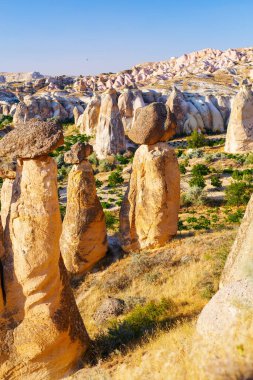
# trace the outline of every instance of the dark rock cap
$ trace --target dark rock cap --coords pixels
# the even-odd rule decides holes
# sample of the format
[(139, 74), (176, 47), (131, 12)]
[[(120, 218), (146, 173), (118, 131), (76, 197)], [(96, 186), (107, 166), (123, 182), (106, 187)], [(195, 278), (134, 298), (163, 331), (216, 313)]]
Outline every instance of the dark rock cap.
[(166, 107), (163, 103), (155, 102), (143, 107), (136, 110), (134, 123), (128, 134), (128, 136), (134, 143), (138, 144), (142, 144), (151, 145), (164, 140), (167, 135), (172, 135), (168, 132), (171, 126), (171, 119), (166, 122), (167, 116), (167, 112)]
[(41, 121), (36, 119), (32, 119), (24, 124), (19, 124), (17, 128), (7, 134), (0, 142), (0, 157), (4, 157), (8, 156), (18, 158), (35, 158), (41, 156), (46, 155), (64, 143), (62, 126), (56, 121)]
[(65, 163), (72, 164), (77, 164), (81, 162), (87, 158), (93, 151), (93, 147), (89, 144), (85, 144), (80, 142), (77, 142), (77, 143), (73, 145), (69, 151), (64, 154), (64, 159)]

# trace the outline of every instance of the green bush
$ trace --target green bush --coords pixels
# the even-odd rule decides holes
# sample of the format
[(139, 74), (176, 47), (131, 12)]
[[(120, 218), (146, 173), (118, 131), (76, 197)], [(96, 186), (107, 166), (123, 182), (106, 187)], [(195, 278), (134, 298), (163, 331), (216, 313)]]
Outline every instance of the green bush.
[(227, 221), (231, 223), (240, 223), (242, 218), (244, 214), (242, 210), (240, 209), (239, 209), (234, 213), (228, 214), (227, 217)]
[(116, 216), (109, 211), (104, 211), (105, 217), (106, 226), (108, 229), (115, 230), (118, 223), (118, 220)]
[(95, 180), (96, 188), (101, 188), (103, 184), (103, 182), (97, 179)]
[(6, 127), (8, 125), (12, 123), (13, 119), (14, 118), (10, 115), (2, 115), (0, 118), (0, 129), (2, 129)]
[(203, 192), (203, 188), (196, 186), (192, 186), (194, 187), (190, 187), (187, 192), (183, 193), (181, 197), (181, 201), (182, 205), (186, 206), (193, 205), (197, 206), (200, 205), (204, 204), (206, 201), (206, 196), (204, 190)]
[(199, 133), (195, 130), (187, 139), (188, 147), (191, 148), (197, 148), (202, 147), (206, 145), (206, 140), (203, 134), (201, 133)]
[(115, 156), (115, 157), (117, 161), (118, 162), (123, 165), (128, 164), (130, 162), (130, 158), (125, 157), (122, 155), (119, 154)]
[(114, 168), (114, 164), (110, 163), (108, 160), (104, 159), (105, 160), (100, 160), (98, 167), (98, 171), (101, 172), (109, 172)]
[(55, 157), (59, 155), (60, 153), (63, 154), (69, 150), (70, 150), (71, 146), (78, 142), (87, 143), (88, 143), (91, 137), (84, 134), (75, 134), (70, 136), (64, 137), (64, 145), (63, 145), (59, 147), (50, 154), (51, 156)]
[(244, 163), (247, 165), (253, 164), (253, 153), (249, 153), (246, 158)]
[(204, 189), (202, 188), (204, 188), (206, 184), (205, 183), (204, 177), (201, 175), (195, 175), (197, 176), (193, 176), (189, 182), (190, 187), (196, 187)]
[(221, 181), (219, 176), (218, 175), (215, 175), (211, 176), (211, 185), (216, 188), (221, 188), (222, 186), (222, 181)]
[(115, 171), (109, 175), (108, 180), (108, 186), (111, 187), (116, 187), (118, 185), (123, 183), (124, 181), (123, 177), (122, 176), (119, 172), (120, 171)]
[(188, 224), (187, 229), (201, 230), (202, 229), (210, 229), (211, 221), (204, 216), (202, 214), (199, 218), (193, 217), (188, 217), (186, 220), (186, 221)]
[(111, 207), (111, 204), (108, 202), (102, 201), (101, 204), (103, 208), (103, 209), (107, 209)]
[(191, 171), (191, 173), (193, 176), (197, 176), (202, 175), (200, 176), (206, 175), (210, 173), (210, 170), (206, 165), (202, 164), (197, 164), (195, 165), (194, 165)]
[(99, 162), (99, 161), (95, 152), (93, 152), (89, 157), (88, 159), (90, 163), (96, 166), (98, 166)]
[(247, 204), (250, 198), (251, 194), (253, 190), (253, 186), (252, 185), (248, 185), (244, 182), (239, 182), (239, 181), (230, 184), (225, 191), (225, 198), (228, 204), (229, 205), (233, 205), (237, 206)]
[(179, 165), (179, 169), (181, 174), (186, 174), (186, 168), (184, 164), (180, 163)]

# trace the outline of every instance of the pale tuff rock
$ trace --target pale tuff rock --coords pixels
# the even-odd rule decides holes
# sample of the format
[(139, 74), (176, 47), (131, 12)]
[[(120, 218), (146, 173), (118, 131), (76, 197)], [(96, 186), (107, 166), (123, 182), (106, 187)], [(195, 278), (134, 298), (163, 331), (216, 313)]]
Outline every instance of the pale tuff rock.
[(227, 131), (225, 147), (225, 151), (229, 153), (245, 153), (253, 151), (253, 94), (251, 90), (248, 86), (243, 86), (235, 97), (233, 102)]
[(177, 232), (178, 215), (180, 202), (180, 176), (177, 159), (174, 150), (168, 147), (167, 143), (158, 143), (150, 146), (144, 145), (139, 147), (135, 154), (129, 187), (122, 204), (120, 214), (120, 228), (122, 248), (126, 251), (136, 251), (147, 248), (155, 248), (166, 245)]
[(224, 286), (232, 282), (240, 280), (247, 278), (253, 278), (253, 194), (247, 206), (244, 217), (241, 223), (237, 236), (230, 253), (227, 259), (222, 275), (221, 280), (220, 287)]
[(65, 153), (64, 155), (64, 159), (65, 163), (72, 164), (77, 164), (81, 162), (85, 159), (90, 155), (92, 154), (93, 150), (93, 149), (92, 145), (88, 144), (84, 144), (80, 142), (75, 143), (77, 144), (72, 145), (71, 150)]
[(128, 136), (134, 143), (139, 144), (146, 144), (151, 145), (156, 143), (160, 141), (165, 141), (174, 135), (176, 126), (171, 118), (171, 114), (169, 110), (167, 111), (166, 106), (162, 103), (151, 103), (150, 105), (137, 109), (136, 111), (134, 123), (131, 129), (128, 134)]
[[(1, 378), (21, 379), (58, 379), (73, 370), (87, 346), (88, 337), (68, 283), (67, 275), (60, 255), (59, 242), (61, 231), (61, 221), (58, 203), (57, 184), (57, 169), (55, 161), (50, 157), (43, 157), (36, 159), (28, 159), (18, 163), (17, 175), (13, 185), (12, 200), (5, 230), (9, 232), (9, 240), (5, 240), (5, 248), (13, 257), (13, 279), (21, 288), (23, 297), (15, 299), (15, 306), (22, 311), (18, 316), (14, 314), (14, 322), (9, 321), (8, 335), (4, 336), (5, 330), (1, 328), (1, 347), (5, 347), (3, 353), (9, 352), (9, 357), (1, 366), (0, 370)], [(4, 316), (6, 320), (10, 319), (8, 298), (9, 294), (7, 281), (6, 294), (7, 301)], [(8, 270), (3, 262), (4, 277)]]
[(175, 87), (174, 87), (172, 92), (168, 98), (166, 105), (174, 115), (176, 120), (177, 128), (176, 133), (180, 135), (183, 131), (184, 124), (186, 119), (186, 117), (188, 110), (188, 105), (185, 99), (184, 98), (183, 93)]
[(59, 146), (63, 144), (63, 131), (61, 126), (56, 121), (45, 122), (33, 119), (25, 124), (20, 125), (12, 131), (7, 134), (0, 142), (0, 157), (8, 156), (18, 158), (33, 158), (48, 154)]
[(60, 243), (61, 251), (66, 268), (71, 275), (79, 275), (90, 269), (96, 263), (105, 256), (107, 249), (107, 241), (105, 219), (102, 207), (96, 193), (95, 180), (91, 164), (87, 161), (82, 162), (73, 166), (68, 176), (67, 201), (66, 214), (63, 223), (63, 228)]
[(99, 96), (93, 96), (93, 97), (88, 104), (82, 116), (82, 118), (80, 124), (80, 133), (83, 133), (89, 135), (96, 135), (97, 127), (99, 119), (99, 115), (101, 104), (101, 100)]
[(108, 156), (124, 152), (126, 148), (125, 139), (124, 128), (122, 123), (120, 114), (117, 102), (117, 92), (113, 89), (107, 91), (102, 95), (101, 104), (98, 126), (97, 125), (96, 141), (94, 149), (99, 159), (105, 158)]
[(82, 109), (81, 111), (76, 105), (73, 109), (74, 122), (76, 126), (77, 125), (78, 127), (78, 120), (82, 113)]
[(253, 363), (253, 351), (252, 347), (253, 341), (253, 284), (252, 279), (248, 280), (244, 279), (227, 284), (221, 289), (216, 294), (203, 309), (197, 321), (197, 333), (193, 342), (192, 361), (196, 368), (198, 375), (197, 379), (220, 380), (224, 380), (237, 378), (244, 379), (251, 379), (253, 375), (252, 361)]
[(212, 131), (212, 115), (208, 106), (204, 100), (203, 100), (199, 97), (196, 98), (192, 96), (191, 101), (193, 104), (197, 109), (200, 114), (203, 121), (204, 125), (206, 131)]
[(141, 91), (137, 90), (133, 90), (127, 89), (120, 94), (118, 101), (118, 104), (125, 132), (127, 134), (132, 127), (135, 115), (135, 111), (139, 108), (141, 108), (145, 106), (142, 95)]
[(224, 125), (224, 121), (219, 110), (213, 104), (210, 96), (206, 96), (205, 100), (211, 114), (212, 120), (212, 132), (219, 133), (224, 133), (225, 130)]
[[(5, 297), (3, 285), (3, 280), (2, 275), (0, 270), (0, 317), (4, 309), (4, 304), (5, 300), (4, 299)], [(2, 258), (4, 255), (3, 235), (3, 229), (2, 224), (0, 219), (0, 266), (2, 269)], [(1, 325), (1, 321), (0, 323)]]

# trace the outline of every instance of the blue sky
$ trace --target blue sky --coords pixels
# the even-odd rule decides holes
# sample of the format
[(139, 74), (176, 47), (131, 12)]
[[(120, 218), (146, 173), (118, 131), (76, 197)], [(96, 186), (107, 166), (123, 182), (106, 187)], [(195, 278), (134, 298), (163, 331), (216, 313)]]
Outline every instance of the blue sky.
[(231, 47), (244, 47), (253, 46), (253, 0), (179, 0), (175, 1), (163, 0), (68, 0), (0, 0), (0, 71), (39, 71), (45, 74), (93, 74), (110, 71), (114, 72), (129, 68), (135, 64), (150, 61), (165, 60), (172, 56), (178, 56), (184, 53), (209, 47), (224, 49)]

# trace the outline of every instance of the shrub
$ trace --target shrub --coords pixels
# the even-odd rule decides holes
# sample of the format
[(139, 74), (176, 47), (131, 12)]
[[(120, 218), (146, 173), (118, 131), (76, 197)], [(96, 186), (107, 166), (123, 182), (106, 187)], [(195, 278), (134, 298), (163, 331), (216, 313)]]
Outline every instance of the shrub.
[(99, 164), (99, 161), (95, 152), (93, 152), (89, 157), (88, 159), (90, 163), (96, 166)]
[(111, 207), (111, 204), (108, 202), (103, 202), (105, 201), (101, 202), (101, 204), (103, 208), (103, 209), (107, 209)]
[(101, 188), (103, 184), (103, 182), (97, 179), (96, 178), (95, 183), (97, 188)]
[(202, 175), (200, 176), (206, 175), (210, 173), (210, 170), (206, 165), (202, 164), (197, 164), (195, 165), (194, 165), (191, 171), (191, 173), (193, 176), (197, 176)]
[(192, 186), (187, 192), (183, 193), (182, 198), (182, 204), (187, 206), (190, 205), (194, 205), (196, 206), (204, 204), (206, 200), (206, 195), (202, 188), (201, 188), (197, 186)]
[(100, 160), (98, 167), (98, 171), (101, 172), (109, 172), (114, 168), (114, 164), (111, 163), (105, 159), (106, 160)]
[(205, 181), (202, 175), (196, 175), (198, 176), (193, 176), (189, 182), (190, 187), (195, 187), (202, 188), (202, 190), (205, 186)]
[(253, 189), (253, 185), (248, 185), (244, 182), (239, 182), (239, 181), (230, 184), (225, 191), (225, 198), (228, 204), (231, 205), (235, 205), (239, 206), (240, 205), (247, 204), (250, 198)]
[(253, 164), (253, 153), (249, 153), (246, 158), (244, 163), (248, 165)]
[(130, 160), (129, 158), (122, 156), (124, 155), (119, 155), (119, 154), (115, 156), (116, 159), (118, 163), (122, 164), (123, 165), (128, 164)]
[(199, 158), (203, 156), (203, 151), (200, 149), (192, 149), (188, 151), (187, 156), (189, 159), (192, 158)]
[(118, 223), (118, 220), (116, 216), (109, 211), (105, 211), (104, 214), (105, 212), (105, 218), (106, 226), (108, 229), (115, 230)]
[(240, 209), (239, 209), (234, 213), (228, 214), (227, 217), (227, 221), (231, 223), (240, 223), (242, 218), (244, 214), (242, 210)]
[(57, 156), (61, 153), (63, 154), (69, 150), (70, 150), (71, 146), (78, 142), (86, 143), (89, 142), (90, 138), (91, 137), (84, 134), (82, 134), (76, 133), (76, 134), (69, 136), (64, 137), (64, 145), (63, 145), (59, 147), (50, 154), (54, 157)]
[(184, 164), (180, 163), (179, 165), (179, 169), (181, 174), (186, 174), (186, 168)]
[(222, 181), (221, 181), (219, 176), (218, 175), (215, 175), (211, 176), (211, 185), (216, 188), (221, 188), (222, 184)]
[(188, 217), (186, 220), (187, 223), (189, 224), (188, 229), (200, 230), (203, 229), (209, 229), (211, 224), (210, 220), (208, 219), (203, 215), (202, 214), (199, 218), (193, 217)]
[(119, 172), (120, 171), (115, 171), (109, 175), (108, 179), (108, 183), (109, 187), (116, 187), (118, 185), (123, 183), (124, 181), (123, 177), (122, 176)]
[(14, 118), (10, 115), (2, 115), (0, 119), (0, 129), (2, 129), (4, 128), (8, 125), (12, 123), (13, 119)]
[(206, 140), (203, 134), (201, 133), (199, 133), (195, 130), (187, 139), (188, 147), (191, 148), (197, 148), (202, 147), (206, 145)]

